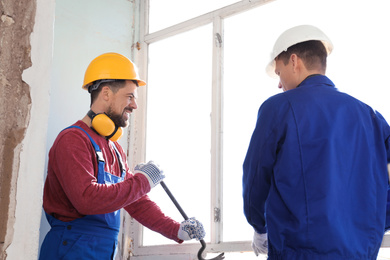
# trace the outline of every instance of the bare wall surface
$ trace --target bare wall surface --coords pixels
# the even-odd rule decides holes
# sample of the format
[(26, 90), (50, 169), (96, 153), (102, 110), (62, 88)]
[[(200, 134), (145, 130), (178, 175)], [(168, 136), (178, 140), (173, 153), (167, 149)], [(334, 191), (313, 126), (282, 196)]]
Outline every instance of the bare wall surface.
[(18, 175), (18, 171), (21, 148), (21, 143), (25, 135), (26, 129), (29, 123), (31, 101), (30, 92), (30, 88), (22, 79), (22, 74), (25, 69), (31, 66), (30, 51), (30, 35), (33, 29), (36, 9), (36, 0), (2, 0), (0, 3), (0, 259), (6, 259), (5, 250), (11, 244), (13, 237), (13, 226), (15, 219), (16, 195), (16, 182)]
[[(113, 1), (101, 0), (55, 0), (55, 16), (54, 33), (53, 54), (50, 90), (50, 106), (47, 125), (46, 156), (56, 137), (60, 131), (83, 117), (89, 111), (90, 99), (88, 92), (81, 88), (85, 71), (91, 60), (97, 56), (106, 52), (117, 52), (129, 57), (131, 56), (131, 50), (133, 34), (132, 21), (132, 12), (133, 0), (117, 0)], [(40, 229), (40, 245), (49, 229), (49, 226), (43, 213)], [(127, 130), (119, 141), (123, 148), (127, 151)], [(30, 124), (34, 123), (33, 117)], [(37, 104), (33, 101), (33, 106)], [(40, 0), (46, 2), (49, 0)]]

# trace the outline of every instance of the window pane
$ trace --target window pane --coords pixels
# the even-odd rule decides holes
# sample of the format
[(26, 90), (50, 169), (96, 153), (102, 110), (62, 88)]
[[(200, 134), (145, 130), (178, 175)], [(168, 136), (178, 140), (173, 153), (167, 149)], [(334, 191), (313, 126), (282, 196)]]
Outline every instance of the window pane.
[(270, 50), (274, 39), (262, 36), (270, 34), (267, 27), (257, 26), (254, 34), (252, 24), (263, 24), (266, 20), (267, 10), (264, 6), (224, 20), (225, 22), (225, 57), (224, 80), (224, 134), (223, 157), (224, 181), (223, 185), (224, 191), (224, 223), (223, 241), (252, 240), (253, 230), (246, 220), (243, 213), (242, 192), (242, 166), (251, 135), (255, 125), (259, 106), (268, 97), (279, 92), (276, 82), (265, 74), (265, 63), (269, 57), (268, 52), (259, 50)]
[[(241, 181), (242, 175), (242, 165), (255, 123), (258, 109), (261, 103), (270, 96), (280, 92), (277, 88), (278, 80), (270, 79), (264, 72), (274, 42), (282, 31), (293, 26), (303, 24), (312, 24), (321, 28), (332, 40), (335, 45), (334, 51), (329, 58), (327, 74), (340, 90), (356, 97), (376, 108), (390, 121), (390, 106), (388, 100), (386, 80), (388, 65), (380, 65), (380, 61), (387, 61), (390, 57), (386, 51), (388, 42), (386, 33), (390, 18), (386, 13), (390, 6), (390, 2), (377, 0), (369, 1), (346, 1), (330, 0), (318, 10), (318, 3), (323, 1), (303, 0), (279, 0), (225, 20), (224, 109), (223, 152), (224, 186), (223, 241), (252, 240), (253, 230), (247, 223), (243, 214)], [(203, 222), (209, 235), (210, 208), (210, 148), (211, 52), (211, 27), (205, 27), (150, 45), (150, 58), (148, 88), (148, 109), (147, 158), (155, 160), (161, 165), (167, 175), (166, 182), (188, 215), (195, 216)], [(171, 5), (164, 1), (151, 1), (151, 32), (191, 18), (204, 12), (195, 10), (186, 0), (174, 4), (175, 8), (165, 8)], [(180, 221), (182, 218), (161, 188), (157, 187), (151, 193), (152, 198), (160, 205), (164, 212)], [(145, 244), (169, 243), (156, 234), (145, 230)], [(294, 16), (294, 21), (276, 18), (285, 17), (289, 13), (302, 13), (302, 6), (305, 7), (305, 15)], [(191, 12), (181, 16), (180, 5), (185, 3)], [(374, 14), (368, 19), (360, 19), (368, 14)], [(158, 13), (164, 9), (164, 17)], [(328, 19), (331, 12), (333, 19)], [(174, 10), (174, 14), (168, 13)]]
[(150, 0), (150, 14), (149, 31), (154, 32), (184, 21), (188, 20), (206, 13), (210, 12), (239, 1), (237, 0), (199, 0), (193, 1), (185, 0), (187, 1), (179, 0)]
[[(253, 230), (247, 223), (243, 214), (242, 197), (242, 165), (253, 129), (255, 125), (258, 108), (265, 99), (272, 95), (281, 92), (277, 89), (278, 81), (271, 79), (264, 73), (275, 39), (285, 30), (296, 25), (311, 24), (319, 27), (329, 36), (335, 46), (333, 53), (329, 56), (327, 74), (340, 90), (346, 92), (367, 103), (380, 111), (389, 122), (390, 118), (390, 104), (388, 100), (388, 95), (384, 95), (388, 88), (387, 83), (388, 65), (379, 65), (390, 59), (390, 53), (386, 52), (388, 43), (387, 28), (390, 23), (390, 16), (385, 13), (390, 7), (390, 2), (377, 0), (368, 2), (362, 1), (349, 1), (329, 0), (318, 9), (318, 3), (323, 1), (303, 0), (292, 1), (286, 0), (279, 0), (225, 20), (225, 63), (224, 86), (224, 205), (224, 241), (251, 240), (253, 235)], [(301, 13), (304, 5), (304, 15), (295, 16), (294, 21), (278, 18), (287, 16), (292, 13)], [(360, 18), (372, 14), (368, 20)], [(332, 13), (332, 19), (328, 18)]]
[[(149, 75), (147, 88), (148, 94), (147, 119), (147, 135), (146, 156), (147, 160), (155, 160), (164, 170), (166, 177), (165, 182), (188, 216), (195, 217), (202, 222), (208, 234), (206, 240), (210, 237), (210, 145), (211, 82), (211, 47), (211, 27), (210, 25), (149, 45)], [(160, 185), (151, 191), (150, 196), (162, 209), (165, 214), (180, 222), (183, 218)], [(173, 243), (154, 232), (144, 229), (144, 245)]]

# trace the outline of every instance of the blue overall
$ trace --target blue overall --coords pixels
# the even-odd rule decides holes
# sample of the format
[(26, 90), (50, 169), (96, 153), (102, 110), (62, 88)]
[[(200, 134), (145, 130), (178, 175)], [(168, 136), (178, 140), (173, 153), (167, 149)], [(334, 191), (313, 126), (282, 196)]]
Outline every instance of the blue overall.
[[(114, 259), (116, 254), (117, 241), (120, 225), (120, 210), (117, 211), (105, 214), (93, 215), (88, 215), (69, 222), (64, 222), (57, 219), (50, 215), (46, 214), (47, 219), (51, 227), (51, 229), (46, 236), (42, 245), (39, 260), (48, 260), (61, 259), (65, 260), (86, 259)], [(86, 131), (77, 126), (72, 126), (67, 128), (77, 128), (86, 133), (94, 147), (98, 160), (98, 171), (97, 182), (100, 184), (115, 184), (123, 181), (125, 176), (125, 169), (119, 153), (114, 144), (114, 148), (120, 164), (120, 168), (122, 173), (121, 177), (116, 176), (104, 171), (105, 162), (100, 148)]]

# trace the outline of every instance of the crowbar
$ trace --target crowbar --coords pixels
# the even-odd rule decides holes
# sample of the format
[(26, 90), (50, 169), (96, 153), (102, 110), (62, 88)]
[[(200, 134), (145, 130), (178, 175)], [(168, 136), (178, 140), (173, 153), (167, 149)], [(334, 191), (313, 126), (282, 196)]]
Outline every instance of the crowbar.
[[(188, 217), (179, 204), (170, 191), (164, 182), (165, 181), (161, 181), (160, 183), (163, 188), (181, 214), (185, 220), (186, 220), (190, 219)], [(204, 240), (202, 239), (200, 240), (201, 246), (201, 247), (197, 255), (199, 260), (207, 260), (202, 257), (202, 254), (206, 247), (206, 244)], [(225, 253), (221, 253), (221, 254), (209, 260), (220, 260), (225, 259), (224, 254)]]

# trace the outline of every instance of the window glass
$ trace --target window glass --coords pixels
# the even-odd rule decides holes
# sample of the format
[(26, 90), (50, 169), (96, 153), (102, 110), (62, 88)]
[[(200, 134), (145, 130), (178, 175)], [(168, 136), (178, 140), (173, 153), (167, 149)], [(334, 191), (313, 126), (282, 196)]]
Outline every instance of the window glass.
[[(387, 95), (383, 95), (389, 87), (385, 76), (388, 72), (389, 67), (386, 62), (390, 59), (390, 54), (386, 51), (388, 46), (388, 37), (385, 33), (390, 22), (390, 17), (386, 13), (390, 6), (390, 2), (377, 0), (368, 2), (362, 1), (350, 1), (328, 0), (325, 4), (317, 5), (324, 1), (302, 0), (278, 0), (250, 11), (225, 19), (224, 90), (224, 138), (223, 151), (224, 187), (223, 210), (224, 226), (223, 241), (252, 240), (253, 230), (247, 223), (243, 214), (242, 195), (242, 165), (255, 124), (258, 110), (262, 102), (272, 95), (281, 92), (277, 87), (279, 81), (266, 76), (265, 67), (269, 60), (269, 56), (276, 38), (285, 30), (296, 25), (311, 24), (321, 28), (333, 42), (335, 49), (329, 57), (327, 74), (340, 90), (346, 92), (367, 103), (380, 111), (389, 122), (390, 118), (390, 105)], [(291, 14), (296, 14), (293, 19), (289, 19)]]
[(269, 34), (270, 29), (265, 26), (254, 26), (258, 24), (265, 24), (268, 9), (261, 7), (232, 17), (225, 19), (224, 89), (224, 121), (223, 167), (224, 173), (223, 180), (224, 224), (223, 241), (235, 241), (250, 240), (253, 235), (253, 229), (247, 222), (243, 214), (242, 191), (242, 165), (254, 126), (256, 122), (258, 108), (265, 99), (279, 92), (276, 81), (265, 74), (265, 65), (270, 56), (266, 50), (271, 50), (274, 39), (264, 36)]
[(240, 1), (236, 0), (199, 0), (193, 1), (185, 0), (187, 1), (179, 0), (150, 0), (150, 12), (149, 31), (154, 32), (184, 21), (188, 20), (223, 7)]
[[(148, 92), (146, 156), (147, 160), (153, 160), (161, 166), (166, 176), (165, 182), (183, 209), (189, 217), (195, 217), (202, 222), (207, 232), (206, 241), (210, 238), (210, 145), (211, 84), (212, 64), (211, 43), (211, 24), (167, 39), (150, 45), (149, 50), (149, 67), (147, 91)], [(183, 218), (162, 188), (158, 186), (148, 194), (159, 205), (165, 214), (180, 222)], [(158, 234), (144, 228), (144, 245), (175, 243)]]
[[(390, 17), (387, 13), (390, 7), (390, 2), (381, 0), (364, 1), (336, 0), (321, 1), (317, 0), (278, 0), (224, 20), (224, 36), (223, 159), (223, 241), (232, 241), (251, 240), (254, 232), (243, 216), (242, 193), (242, 165), (253, 129), (255, 125), (258, 108), (268, 97), (281, 92), (277, 87), (278, 80), (269, 78), (265, 72), (265, 67), (269, 60), (269, 56), (276, 38), (285, 30), (295, 25), (310, 24), (320, 27), (330, 38), (335, 46), (333, 53), (329, 56), (327, 74), (339, 90), (348, 93), (372, 106), (383, 114), (386, 119), (390, 121), (390, 105), (386, 91), (389, 87), (387, 77), (389, 67), (386, 62), (390, 59), (390, 52), (386, 52), (388, 45), (387, 33)], [(212, 34), (210, 25), (149, 45), (149, 65), (147, 123), (147, 159), (152, 159), (161, 164), (167, 176), (166, 183), (189, 216), (195, 216), (202, 221), (206, 228), (208, 241), (210, 237), (210, 135)], [(161, 1), (151, 0), (150, 23), (152, 32), (226, 5), (226, 1), (208, 1), (205, 6), (198, 1), (192, 3), (203, 10), (196, 9), (187, 1)], [(161, 187), (157, 187), (149, 194), (168, 216), (172, 216), (179, 221), (183, 219)], [(162, 244), (173, 243), (155, 233), (145, 230), (144, 237), (144, 244)], [(380, 256), (389, 255), (387, 249), (381, 249)]]

